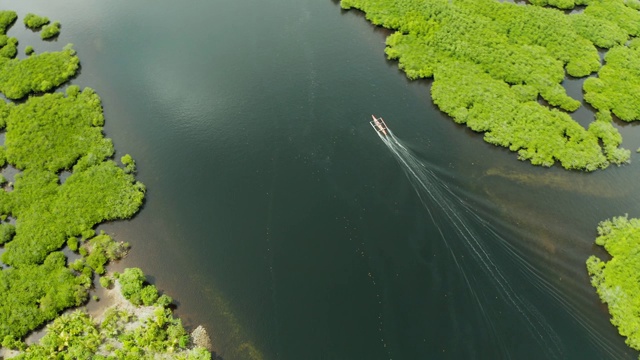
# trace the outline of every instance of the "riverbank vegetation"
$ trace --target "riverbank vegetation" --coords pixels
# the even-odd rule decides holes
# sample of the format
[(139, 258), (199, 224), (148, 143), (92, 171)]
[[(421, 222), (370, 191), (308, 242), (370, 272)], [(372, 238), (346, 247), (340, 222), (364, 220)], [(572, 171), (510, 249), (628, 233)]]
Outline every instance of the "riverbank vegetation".
[[(148, 283), (139, 269), (125, 270), (119, 281), (131, 303), (154, 306), (159, 309), (155, 315), (133, 330), (123, 319), (115, 323), (95, 322), (85, 313), (66, 314), (54, 321), (40, 345), (26, 346), (23, 340), (31, 331), (56, 318), (66, 309), (79, 306), (88, 301), (94, 276), (105, 274), (107, 263), (125, 255), (129, 246), (125, 243), (117, 243), (105, 233), (96, 234), (95, 226), (105, 221), (131, 218), (142, 206), (146, 189), (135, 177), (135, 160), (128, 154), (122, 157), (120, 167), (113, 159), (113, 143), (102, 134), (104, 119), (100, 98), (93, 89), (69, 85), (65, 92), (45, 93), (54, 90), (75, 75), (80, 61), (70, 44), (61, 51), (34, 55), (23, 60), (14, 59), (18, 40), (6, 36), (6, 31), (17, 19), (15, 12), (0, 11), (0, 91), (9, 99), (25, 99), (15, 103), (0, 101), (0, 129), (5, 131), (4, 144), (0, 145), (0, 166), (11, 166), (19, 171), (11, 183), (0, 188), (0, 246), (5, 247), (1, 257), (0, 286), (0, 340), (2, 346), (26, 351), (19, 358), (36, 359), (53, 358), (152, 358), (159, 354), (183, 354), (176, 358), (193, 359), (211, 358), (207, 350), (187, 351), (184, 329), (168, 308), (173, 300)], [(62, 250), (65, 246), (82, 256), (69, 264)], [(99, 282), (108, 287), (114, 282), (111, 277), (103, 276)], [(31, 26), (44, 20), (31, 18), (24, 23)], [(71, 173), (63, 182), (60, 176), (62, 170)], [(127, 328), (115, 327), (117, 323)]]
[[(567, 114), (579, 108), (581, 103), (567, 95), (562, 83), (566, 73), (574, 77), (583, 77), (597, 72), (601, 66), (597, 48), (623, 47), (629, 38), (638, 35), (639, 13), (621, 0), (603, 1), (590, 1), (583, 14), (567, 15), (555, 9), (538, 6), (524, 6), (492, 0), (406, 0), (391, 2), (368, 0), (341, 0), (343, 9), (355, 8), (364, 11), (371, 23), (397, 31), (387, 38), (386, 55), (399, 61), (399, 66), (410, 79), (434, 78), (431, 92), (435, 104), (458, 123), (467, 125), (472, 130), (485, 133), (485, 141), (518, 152), (519, 158), (536, 165), (551, 166), (558, 161), (564, 168), (592, 171), (613, 164), (629, 162), (630, 151), (620, 148), (621, 138), (608, 112), (598, 115), (586, 130)], [(553, 5), (568, 9), (584, 3), (570, 1), (537, 1), (537, 5)], [(611, 93), (621, 89), (617, 79), (612, 79)], [(625, 94), (636, 94), (625, 90)]]
[(611, 322), (617, 327), (620, 334), (626, 337), (626, 343), (635, 350), (640, 350), (640, 258), (638, 254), (640, 250), (640, 219), (629, 219), (626, 215), (602, 222), (598, 227), (598, 236), (595, 243), (605, 248), (612, 258), (606, 261), (594, 256), (589, 257), (587, 261), (587, 269), (591, 279), (591, 284), (595, 287), (602, 302), (607, 304), (611, 318)]
[[(188, 360), (203, 360), (210, 359), (211, 355), (206, 348), (197, 345), (198, 341), (187, 333), (180, 320), (173, 317), (167, 303), (150, 303), (143, 308), (128, 306), (121, 301), (116, 301), (115, 305), (108, 308), (99, 319), (94, 319), (84, 311), (77, 311), (63, 315), (47, 326), (46, 333), (38, 343), (28, 347), (22, 346), (22, 352), (14, 359), (42, 359), (46, 358), (85, 359), (151, 359), (166, 358)], [(142, 275), (144, 282), (144, 274), (136, 268), (126, 270), (119, 277), (118, 284), (113, 291), (121, 290), (124, 297), (126, 283), (125, 281), (127, 271)]]

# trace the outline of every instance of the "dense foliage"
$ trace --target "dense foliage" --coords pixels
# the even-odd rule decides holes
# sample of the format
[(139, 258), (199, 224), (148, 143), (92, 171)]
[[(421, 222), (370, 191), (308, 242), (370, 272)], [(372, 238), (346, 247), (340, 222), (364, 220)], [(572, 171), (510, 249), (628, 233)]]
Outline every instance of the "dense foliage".
[[(6, 127), (5, 144), (0, 147), (0, 166), (9, 164), (21, 170), (15, 177), (14, 184), (0, 189), (0, 219), (5, 220), (9, 215), (16, 220), (15, 225), (0, 223), (0, 245), (4, 246), (2, 262), (10, 267), (0, 270), (0, 339), (5, 346), (19, 344), (19, 339), (45, 322), (53, 319), (64, 309), (82, 304), (88, 297), (88, 288), (92, 286), (93, 272), (103, 273), (105, 263), (124, 254), (123, 247), (104, 234), (96, 236), (93, 227), (101, 221), (130, 218), (140, 208), (146, 188), (110, 159), (114, 151), (111, 141), (103, 137), (102, 128), (104, 120), (100, 100), (93, 90), (88, 88), (82, 91), (76, 86), (70, 86), (66, 92), (32, 97), (19, 104), (0, 102), (0, 129)], [(14, 12), (0, 12), (0, 46), (0, 90), (10, 99), (24, 98), (28, 93), (49, 91), (65, 82), (77, 72), (79, 60), (70, 45), (60, 52), (35, 55), (23, 60), (13, 59), (2, 52), (18, 42), (3, 35), (9, 25), (15, 22), (16, 17)], [(66, 244), (83, 253), (84, 258), (68, 267), (63, 253), (57, 251)], [(73, 171), (64, 183), (60, 184), (58, 173), (63, 169)], [(91, 239), (79, 246), (77, 236)]]
[(138, 319), (126, 310), (115, 307), (109, 309), (101, 322), (96, 321), (84, 312), (78, 311), (63, 315), (47, 326), (47, 333), (38, 343), (27, 348), (25, 352), (16, 357), (17, 360), (54, 358), (59, 359), (152, 359), (205, 360), (211, 359), (211, 354), (204, 348), (191, 346), (189, 336), (183, 327), (180, 320), (173, 318), (171, 311), (161, 306), (156, 306), (151, 316), (144, 319)]
[(79, 67), (79, 60), (71, 45), (67, 45), (62, 51), (56, 52), (45, 52), (31, 56), (23, 60), (17, 59), (7, 59), (0, 56), (0, 90), (8, 99), (20, 99), (33, 92), (47, 92), (59, 86), (67, 81), (76, 74)]
[(15, 226), (11, 224), (5, 223), (1, 224), (0, 225), (0, 245), (1, 245), (11, 240), (15, 234)]
[[(91, 238), (79, 248), (76, 237), (71, 237), (66, 242), (73, 251), (79, 250), (83, 258), (76, 261), (73, 266), (78, 271), (82, 271), (85, 266), (87, 266), (96, 273), (102, 275), (105, 273), (105, 266), (108, 262), (118, 260), (124, 257), (129, 247), (129, 243), (116, 242), (108, 235), (101, 231), (99, 235)], [(101, 284), (104, 277), (101, 277)]]
[(51, 24), (44, 27), (41, 32), (41, 38), (44, 40), (50, 39), (57, 36), (60, 32), (60, 29), (61, 25), (59, 22), (55, 22)]
[(136, 165), (135, 161), (130, 154), (125, 154), (125, 155), (121, 157), (121, 162), (125, 167), (125, 172), (130, 173), (135, 173), (136, 171)]
[(143, 304), (147, 306), (152, 305), (157, 301), (159, 297), (158, 292), (155, 286), (150, 284), (146, 284), (146, 279), (144, 274), (140, 268), (129, 268), (119, 275), (118, 279), (121, 286), (123, 296), (132, 303), (136, 305), (141, 305)]
[(49, 21), (48, 17), (39, 16), (32, 13), (28, 13), (23, 19), (25, 26), (33, 30), (36, 30), (49, 23)]
[(87, 298), (87, 290), (91, 285), (91, 279), (86, 276), (76, 276), (66, 265), (66, 258), (62, 252), (54, 252), (49, 254), (43, 264), (38, 265), (34, 264), (21, 267), (4, 269), (0, 273), (0, 339), (9, 342), (13, 339), (22, 337), (39, 325), (46, 321), (54, 319), (61, 310), (82, 304)]
[(7, 31), (16, 20), (17, 16), (16, 12), (8, 10), (0, 10), (0, 34), (6, 34)]
[(131, 217), (141, 206), (144, 195), (144, 188), (131, 175), (127, 174), (112, 161), (106, 161), (81, 171), (75, 171), (64, 184), (58, 186), (58, 178), (55, 173), (41, 170), (26, 170), (16, 178), (14, 191), (9, 194), (9, 201), (13, 201), (12, 214), (18, 219), (15, 238), (5, 246), (6, 251), (2, 256), (2, 262), (16, 267), (24, 264), (41, 262), (48, 253), (62, 247), (69, 236), (75, 236), (103, 221), (127, 218)]
[(23, 104), (16, 106), (9, 106), (6, 122), (7, 126), (6, 145), (6, 159), (20, 169), (31, 169), (48, 170), (54, 172), (64, 169), (70, 169), (79, 158), (91, 154), (101, 161), (113, 154), (113, 147), (110, 141), (102, 136), (102, 126), (104, 122), (99, 96), (90, 87), (79, 93), (78, 86), (69, 86), (66, 97), (61, 93), (47, 94), (40, 97), (31, 97)]
[(584, 13), (586, 16), (590, 16), (611, 22), (623, 29), (629, 34), (635, 36), (640, 36), (640, 13), (637, 11), (640, 10), (640, 2), (632, 0), (591, 0), (586, 8), (585, 7)]
[(634, 39), (630, 47), (622, 46), (611, 49), (605, 56), (606, 65), (600, 71), (597, 78), (593, 77), (586, 79), (583, 87), (585, 91), (585, 100), (598, 110), (610, 110), (619, 118), (626, 121), (640, 120), (640, 75), (640, 39)]
[[(142, 205), (145, 188), (112, 161), (104, 161), (114, 153), (111, 142), (102, 136), (101, 126), (104, 122), (99, 97), (90, 88), (80, 93), (77, 87), (70, 86), (66, 97), (59, 93), (30, 98), (23, 104), (10, 106), (3, 112), (7, 126), (6, 143), (6, 158), (9, 163), (24, 171), (16, 176), (14, 190), (4, 196), (5, 211), (18, 219), (14, 240), (8, 243), (1, 261), (10, 265), (41, 262), (49, 253), (61, 247), (70, 236), (77, 236), (103, 221), (131, 217)], [(73, 173), (64, 184), (59, 184), (57, 172), (62, 169), (70, 169), (74, 162)]]
[[(159, 296), (156, 286), (147, 283), (141, 269), (128, 269), (119, 277), (127, 298), (136, 304), (154, 305), (154, 315), (136, 322), (135, 315), (114, 308), (101, 323), (95, 322), (84, 312), (69, 313), (58, 317), (63, 310), (86, 303), (95, 273), (104, 274), (106, 262), (124, 257), (129, 245), (117, 242), (102, 232), (96, 236), (94, 226), (102, 221), (129, 218), (139, 210), (144, 197), (146, 187), (134, 179), (135, 160), (128, 154), (121, 158), (124, 169), (111, 160), (114, 150), (111, 141), (102, 135), (104, 119), (100, 99), (92, 89), (69, 86), (66, 92), (33, 96), (18, 104), (0, 100), (0, 131), (6, 127), (5, 142), (0, 147), (0, 168), (8, 164), (22, 171), (15, 176), (14, 184), (5, 185), (6, 179), (0, 174), (0, 246), (4, 247), (0, 269), (0, 341), (3, 347), (24, 350), (17, 359), (147, 359), (166, 358), (190, 360), (211, 359), (211, 354), (203, 347), (192, 347), (187, 333), (168, 307), (173, 300), (166, 295)], [(0, 90), (8, 99), (20, 99), (30, 94), (46, 92), (54, 89), (76, 74), (80, 61), (69, 44), (61, 52), (36, 54), (24, 60), (13, 59), (17, 53), (17, 39), (6, 36), (6, 31), (17, 19), (14, 11), (0, 11)], [(30, 332), (51, 319), (57, 319), (48, 326), (48, 331), (39, 344), (27, 347), (22, 340)], [(29, 28), (39, 28), (49, 20), (30, 14), (23, 20)], [(70, 264), (60, 249), (65, 245), (83, 256)], [(43, 39), (57, 35), (61, 26), (57, 22), (42, 30)], [(59, 177), (60, 170), (72, 171), (70, 175), (62, 184)], [(107, 287), (112, 286), (112, 278), (104, 275), (99, 282)], [(33, 54), (33, 47), (27, 46), (24, 53)], [(15, 225), (6, 221), (9, 216), (15, 219)]]
[(10, 59), (15, 57), (17, 53), (17, 48), (18, 40), (12, 37), (8, 37), (6, 34), (7, 30), (12, 26), (17, 18), (17, 14), (12, 11), (0, 11), (0, 62), (3, 58)]
[[(491, 0), (404, 0), (389, 2), (370, 0), (341, 0), (341, 7), (361, 9), (372, 23), (398, 31), (388, 37), (386, 53), (390, 59), (398, 59), (400, 68), (412, 79), (434, 77), (432, 95), (435, 103), (457, 122), (465, 124), (475, 131), (485, 132), (485, 140), (518, 152), (519, 158), (537, 165), (550, 166), (559, 161), (564, 168), (591, 170), (629, 161), (630, 152), (619, 148), (621, 141), (618, 131), (612, 126), (610, 113), (601, 114), (586, 130), (563, 111), (575, 111), (581, 103), (569, 97), (561, 84), (566, 74), (581, 78), (599, 70), (600, 62), (595, 44), (602, 47), (618, 46), (637, 33), (629, 20), (633, 17), (621, 0), (609, 0), (606, 4), (593, 0), (593, 9), (582, 14), (568, 16), (557, 10), (534, 6), (524, 6)], [(538, 4), (572, 7), (576, 4), (572, 0), (543, 2)], [(552, 110), (537, 100), (539, 96), (556, 109)], [(609, 2), (615, 3), (614, 10), (609, 9)]]
[(604, 247), (612, 257), (609, 261), (604, 261), (595, 256), (591, 256), (587, 261), (587, 268), (591, 281), (602, 301), (607, 304), (611, 315), (611, 321), (618, 329), (621, 335), (626, 337), (626, 343), (635, 350), (640, 350), (640, 258), (638, 254), (640, 250), (640, 219), (629, 219), (625, 216), (602, 222), (598, 228), (597, 244)]

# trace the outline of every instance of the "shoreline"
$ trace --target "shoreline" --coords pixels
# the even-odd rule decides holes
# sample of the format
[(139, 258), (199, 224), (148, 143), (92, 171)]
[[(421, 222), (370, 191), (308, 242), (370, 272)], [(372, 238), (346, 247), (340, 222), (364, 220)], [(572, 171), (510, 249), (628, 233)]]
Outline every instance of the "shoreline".
[[(87, 304), (76, 308), (67, 309), (55, 320), (47, 324), (42, 328), (31, 333), (27, 338), (32, 338), (35, 334), (37, 338), (26, 341), (29, 347), (36, 345), (49, 333), (49, 327), (57, 320), (64, 316), (73, 316), (76, 312), (81, 312), (89, 316), (90, 320), (98, 327), (102, 327), (105, 321), (115, 313), (125, 312), (127, 320), (122, 332), (134, 332), (138, 329), (142, 328), (155, 321), (154, 316), (158, 317), (158, 312), (165, 312), (165, 308), (159, 304), (149, 305), (134, 305), (123, 295), (121, 282), (116, 280), (110, 288), (96, 287), (94, 292), (103, 294), (97, 302), (101, 305), (91, 311), (87, 308)], [(171, 350), (171, 356), (187, 355), (191, 352), (196, 352), (202, 347), (210, 354), (214, 354), (211, 338), (203, 325), (199, 325), (192, 329), (186, 329), (190, 339), (190, 345), (183, 349), (175, 351)], [(11, 359), (24, 353), (23, 351), (0, 348), (0, 358)], [(113, 336), (102, 339), (101, 350), (107, 344), (121, 344), (120, 338), (124, 334), (118, 334)], [(106, 356), (111, 354), (103, 350), (98, 353)], [(164, 353), (156, 353), (155, 356), (163, 357), (168, 355)], [(104, 275), (113, 277), (114, 273), (109, 273)], [(169, 309), (171, 316), (173, 316), (173, 309)]]
[[(0, 33), (6, 40), (0, 47), (0, 89), (6, 101), (0, 102), (0, 127), (3, 143), (0, 147), (0, 167), (10, 178), (10, 186), (0, 191), (0, 211), (3, 235), (0, 279), (6, 286), (0, 294), (0, 317), (4, 326), (0, 328), (0, 357), (41, 358), (54, 354), (75, 356), (162, 357), (177, 355), (198, 359), (211, 359), (211, 340), (202, 326), (195, 327), (191, 337), (174, 314), (170, 297), (158, 294), (157, 288), (147, 283), (144, 273), (138, 268), (124, 269), (123, 274), (111, 273), (118, 281), (105, 274), (105, 266), (125, 256), (128, 244), (115, 242), (110, 236), (97, 229), (101, 223), (130, 219), (142, 209), (146, 191), (145, 185), (136, 180), (135, 160), (127, 153), (116, 164), (114, 143), (104, 135), (104, 111), (100, 97), (92, 88), (68, 84), (79, 75), (80, 60), (70, 43), (58, 51), (35, 53), (32, 46), (19, 45), (19, 39), (5, 34), (23, 21), (14, 10), (0, 10)], [(20, 48), (27, 56), (16, 57)], [(30, 284), (26, 292), (22, 290), (26, 281)], [(152, 339), (145, 339), (147, 333), (154, 335)], [(26, 15), (25, 26), (29, 26)]]

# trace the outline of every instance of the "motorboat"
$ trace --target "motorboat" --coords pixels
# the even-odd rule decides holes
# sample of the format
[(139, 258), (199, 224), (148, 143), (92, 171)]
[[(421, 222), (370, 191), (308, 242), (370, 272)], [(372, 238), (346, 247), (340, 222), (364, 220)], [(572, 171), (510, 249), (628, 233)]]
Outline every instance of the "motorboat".
[(377, 118), (373, 115), (371, 115), (373, 120), (369, 122), (375, 130), (379, 133), (384, 136), (388, 136), (389, 132), (388, 128), (386, 124), (382, 118)]

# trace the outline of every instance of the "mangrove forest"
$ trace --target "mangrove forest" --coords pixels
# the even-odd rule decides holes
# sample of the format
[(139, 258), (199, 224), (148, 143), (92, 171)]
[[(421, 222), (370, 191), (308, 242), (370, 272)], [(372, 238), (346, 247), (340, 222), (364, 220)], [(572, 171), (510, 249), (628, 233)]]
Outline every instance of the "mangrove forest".
[[(108, 262), (119, 259), (126, 254), (129, 244), (117, 242), (104, 232), (96, 234), (95, 227), (102, 222), (130, 218), (140, 210), (145, 196), (146, 187), (135, 179), (135, 160), (128, 153), (115, 162), (113, 142), (103, 135), (104, 116), (100, 98), (93, 89), (69, 85), (64, 92), (54, 91), (78, 74), (79, 59), (71, 44), (56, 52), (45, 52), (22, 59), (16, 58), (18, 41), (6, 33), (18, 18), (14, 11), (0, 11), (0, 92), (13, 102), (0, 101), (0, 128), (5, 134), (5, 141), (0, 147), (0, 166), (13, 168), (18, 172), (11, 181), (2, 177), (0, 193), (0, 246), (4, 247), (0, 261), (0, 340), (2, 347), (19, 351), (17, 359), (69, 358), (78, 359), (151, 359), (165, 353), (179, 359), (210, 359), (209, 350), (193, 345), (186, 331), (168, 308), (173, 300), (148, 283), (141, 269), (127, 269), (121, 274), (110, 275), (105, 268)], [(110, 287), (117, 283), (124, 297), (134, 306), (154, 307), (152, 316), (133, 323), (135, 314), (118, 308), (112, 308), (100, 323), (81, 310), (60, 316), (64, 310), (85, 304), (89, 299), (94, 277), (99, 275), (102, 286)], [(58, 21), (47, 26), (49, 19), (28, 13), (23, 22), (28, 28), (42, 31), (42, 39), (58, 35), (60, 28)], [(27, 334), (53, 320), (40, 343), (28, 346), (23, 342)], [(62, 250), (66, 247), (80, 257), (70, 263)], [(25, 52), (32, 53), (34, 48), (27, 46)], [(70, 173), (63, 181), (61, 172)]]
[[(564, 168), (591, 171), (614, 164), (620, 165), (629, 162), (630, 152), (620, 147), (623, 138), (614, 126), (612, 115), (628, 121), (637, 119), (638, 58), (636, 37), (640, 34), (640, 14), (637, 1), (609, 0), (532, 1), (535, 6), (488, 0), (404, 0), (389, 2), (370, 0), (341, 0), (341, 8), (362, 10), (371, 23), (396, 31), (386, 39), (386, 53), (389, 59), (395, 59), (409, 79), (432, 78), (431, 95), (435, 104), (456, 122), (483, 133), (485, 141), (517, 152), (519, 159), (547, 167), (557, 162)], [(573, 77), (595, 76), (584, 82), (585, 98), (599, 111), (586, 129), (568, 115), (582, 106), (579, 101), (568, 96), (562, 84), (566, 75)], [(570, 10), (578, 5), (585, 9), (580, 13), (567, 14), (548, 5)], [(598, 48), (611, 49), (605, 58), (605, 67), (601, 65)]]

